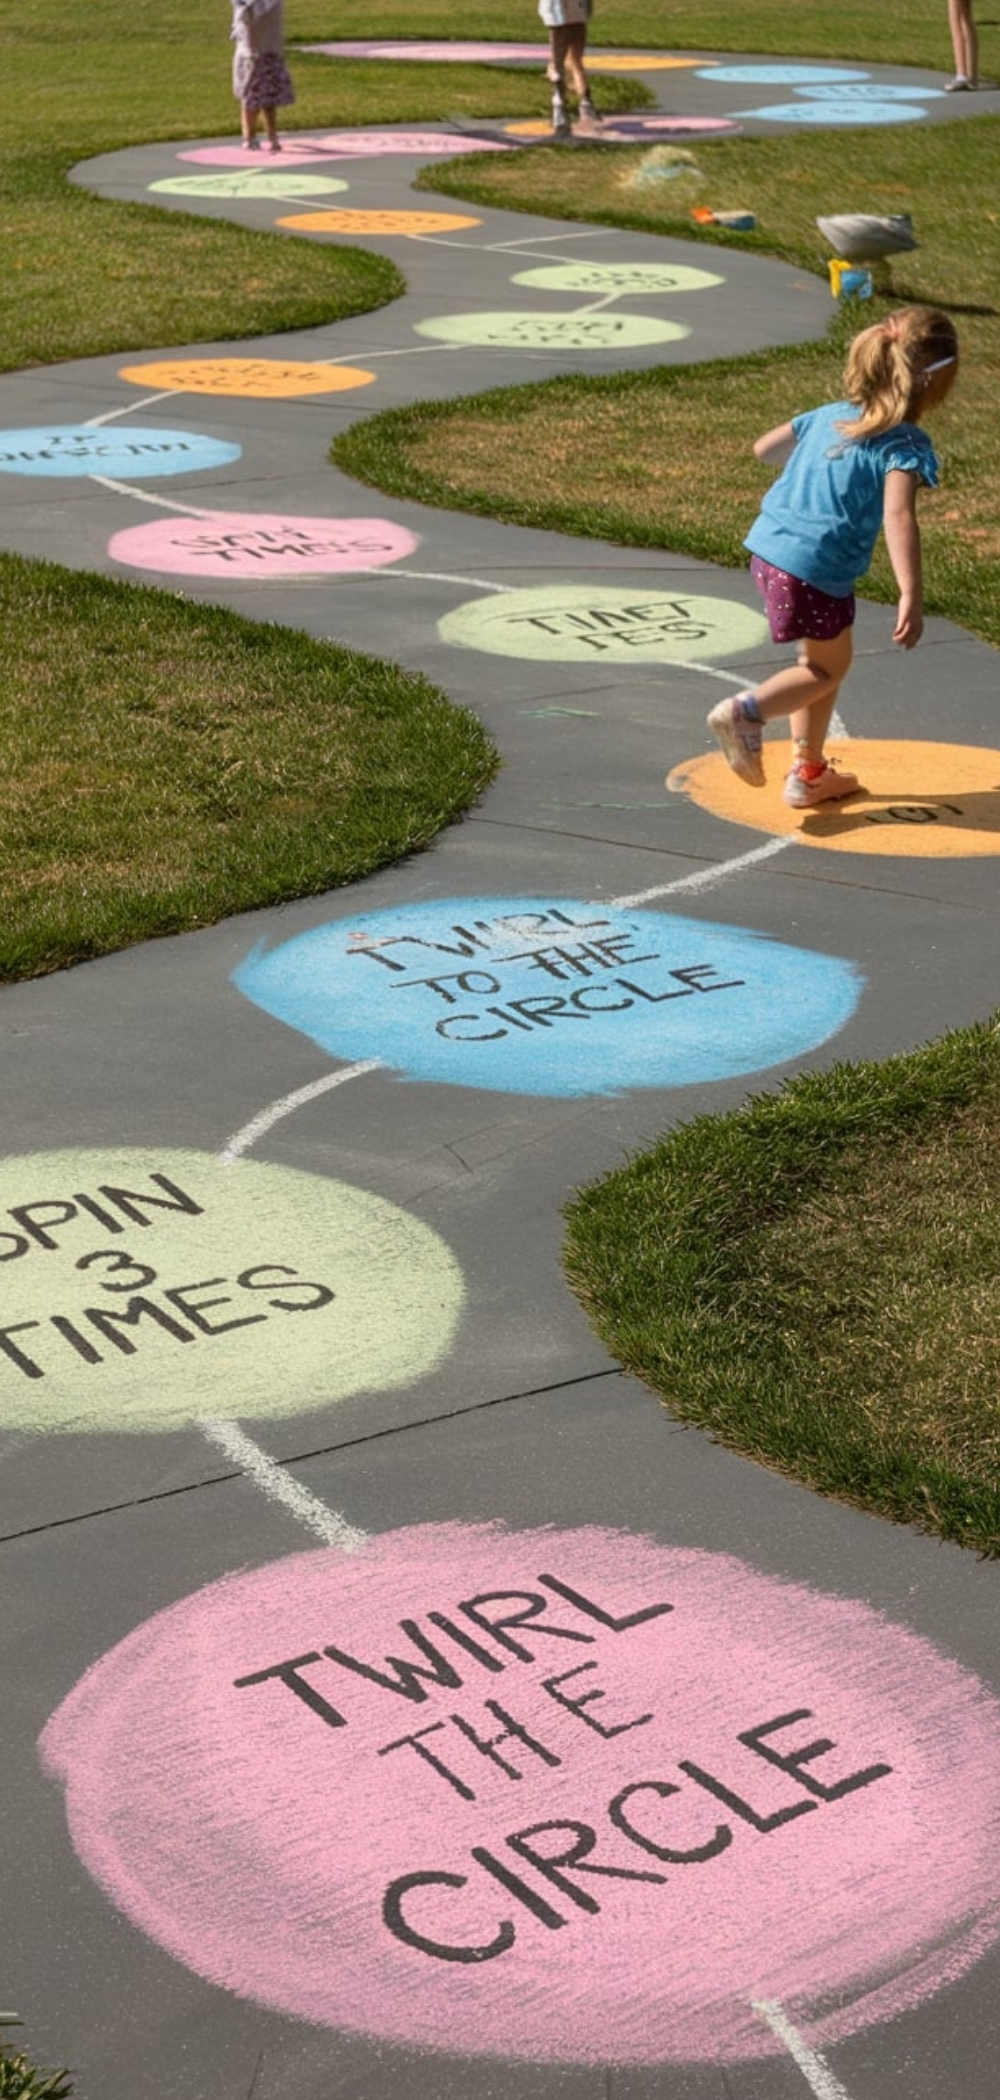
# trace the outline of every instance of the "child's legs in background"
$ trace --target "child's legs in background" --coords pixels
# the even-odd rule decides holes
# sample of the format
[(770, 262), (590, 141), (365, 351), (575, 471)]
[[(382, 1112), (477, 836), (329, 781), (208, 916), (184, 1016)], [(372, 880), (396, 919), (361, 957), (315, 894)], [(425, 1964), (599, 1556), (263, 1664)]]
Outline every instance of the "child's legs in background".
[(956, 75), (974, 84), (978, 78), (978, 36), (970, 0), (948, 0), (949, 22)]
[(550, 58), (547, 75), (551, 83), (564, 98), (567, 74), (571, 89), (578, 98), (589, 95), (589, 86), (584, 60), (587, 31), (587, 22), (578, 22), (550, 27)]
[(589, 85), (585, 62), (585, 53), (587, 34), (587, 22), (579, 22), (567, 26), (562, 33), (566, 39), (564, 63), (571, 87), (578, 98), (589, 97)]

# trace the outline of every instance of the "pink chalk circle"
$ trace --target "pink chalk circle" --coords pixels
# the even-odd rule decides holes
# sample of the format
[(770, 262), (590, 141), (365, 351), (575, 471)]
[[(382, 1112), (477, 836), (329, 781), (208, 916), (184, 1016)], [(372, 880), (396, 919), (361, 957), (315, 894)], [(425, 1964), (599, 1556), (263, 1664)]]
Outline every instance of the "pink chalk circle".
[(420, 542), (407, 528), (381, 518), (335, 519), (292, 515), (205, 511), (188, 517), (159, 519), (116, 533), (107, 546), (111, 559), (125, 566), (170, 574), (260, 581), (368, 571), (405, 559), (414, 552)]
[(324, 134), (321, 143), (325, 149), (346, 155), (372, 156), (397, 155), (420, 157), (442, 157), (489, 150), (507, 150), (501, 141), (484, 140), (446, 131), (358, 130)]
[(258, 167), (275, 170), (318, 163), (346, 157), (327, 148), (314, 138), (301, 135), (292, 135), (282, 140), (280, 156), (276, 158), (259, 152), (249, 152), (237, 143), (186, 149), (176, 154), (179, 161), (220, 168), (237, 168), (251, 173)]
[(534, 2061), (649, 2064), (770, 2057), (782, 2047), (758, 2007), (780, 2006), (811, 2047), (825, 2046), (915, 2005), (968, 1969), (1000, 1933), (1000, 1705), (978, 1680), (928, 1642), (864, 1605), (765, 1575), (736, 1559), (597, 1528), (514, 1532), (455, 1523), (390, 1532), (351, 1553), (317, 1549), (220, 1580), (150, 1619), (89, 1669), (50, 1721), (39, 1745), (46, 1768), (64, 1783), (70, 1832), (79, 1856), (120, 1910), (171, 1954), (214, 1984), (306, 2020), (402, 2044)]

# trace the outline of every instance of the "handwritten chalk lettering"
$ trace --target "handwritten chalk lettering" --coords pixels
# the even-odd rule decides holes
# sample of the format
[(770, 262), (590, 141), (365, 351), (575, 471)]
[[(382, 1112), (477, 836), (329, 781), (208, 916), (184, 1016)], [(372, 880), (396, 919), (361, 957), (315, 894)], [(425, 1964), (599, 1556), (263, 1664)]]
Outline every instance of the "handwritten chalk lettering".
[[(603, 996), (606, 987), (583, 987), (567, 995), (535, 995), (509, 1000), (506, 1005), (488, 1005), (482, 1014), (466, 1012), (440, 1018), (435, 1024), (435, 1032), (447, 1040), (465, 1043), (497, 1041), (516, 1028), (524, 1031), (555, 1026), (556, 1021), (591, 1018), (597, 1015), (633, 1009), (639, 1002), (657, 1005), (699, 993), (721, 992), (742, 987), (744, 979), (704, 981), (715, 976), (714, 965), (702, 964), (667, 971), (680, 988), (657, 991), (620, 975), (609, 982), (627, 995), (623, 999)], [(483, 1027), (487, 1015), (503, 1024), (499, 1027)]]
[(196, 555), (234, 562), (249, 559), (263, 562), (278, 557), (290, 556), (305, 560), (338, 557), (378, 556), (391, 554), (397, 551), (390, 541), (374, 536), (331, 533), (310, 533), (292, 528), (283, 533), (264, 528), (259, 529), (186, 535), (184, 543), (188, 551)]
[(867, 822), (872, 823), (901, 822), (915, 824), (937, 822), (941, 810), (962, 817), (966, 812), (959, 806), (943, 802), (934, 807), (927, 805), (889, 805), (883, 810), (863, 813)]
[[(628, 954), (636, 945), (635, 937), (630, 934), (600, 942), (514, 950), (494, 958), (495, 968), (522, 963), (527, 971), (537, 970), (564, 983), (573, 973), (591, 979), (597, 972), (588, 963), (605, 970), (624, 961), (633, 967), (660, 959), (658, 953)], [(501, 991), (501, 980), (484, 971), (467, 971), (408, 979), (405, 985), (393, 985), (392, 991), (429, 988), (449, 1004), (457, 1004), (457, 996), (446, 988), (453, 983), (463, 995), (487, 996)]]
[[(782, 1770), (793, 1783), (806, 1790), (806, 1798), (791, 1799), (776, 1811), (765, 1815), (730, 1785), (688, 1760), (677, 1765), (690, 1786), (658, 1774), (632, 1782), (614, 1795), (603, 1812), (618, 1840), (672, 1868), (707, 1864), (730, 1848), (736, 1834), (730, 1823), (716, 1823), (705, 1830), (699, 1812), (699, 1794), (724, 1801), (739, 1820), (762, 1836), (891, 1775), (888, 1763), (869, 1764), (824, 1783), (803, 1768), (838, 1747), (825, 1736), (782, 1753), (765, 1739), (813, 1717), (811, 1709), (801, 1708), (758, 1723), (737, 1735), (738, 1743)], [(614, 1896), (610, 1890), (600, 1898), (580, 1876), (606, 1882), (641, 1881), (665, 1887), (673, 1876), (616, 1855), (614, 1838), (600, 1833), (592, 1821), (570, 1817), (544, 1820), (507, 1834), (493, 1851), (479, 1844), (470, 1848), (469, 1858), (513, 1897), (527, 1915), (552, 1932), (572, 1922), (567, 1905), (593, 1919)], [(503, 1918), (489, 1939), (438, 1937), (442, 1905), (435, 1899), (430, 1918), (421, 1909), (419, 1890), (470, 1891), (470, 1898), (455, 1912), (457, 1930), (467, 1918), (473, 1931), (480, 1930), (484, 1909), (481, 1879), (451, 1867), (405, 1874), (390, 1882), (383, 1897), (382, 1922), (395, 1939), (430, 1958), (448, 1962), (482, 1962), (507, 1952), (525, 1928), (525, 1919)], [(504, 1846), (547, 1885), (544, 1895), (510, 1867), (500, 1847)], [(679, 1805), (685, 1842), (671, 1842), (675, 1802)], [(421, 1915), (435, 1924), (435, 1935), (420, 1926)], [(610, 1848), (601, 1859), (594, 1856), (599, 1843)], [(551, 1899), (552, 1889), (564, 1902), (560, 1910)]]
[(649, 603), (641, 601), (612, 608), (563, 609), (556, 603), (550, 612), (536, 612), (511, 616), (509, 624), (513, 627), (523, 626), (556, 637), (568, 637), (581, 642), (597, 654), (622, 643), (634, 648), (651, 647), (665, 640), (703, 640), (710, 633), (709, 626), (691, 617), (689, 601), (684, 599), (668, 600), (661, 595)]
[[(107, 1361), (92, 1338), (94, 1334), (122, 1355), (135, 1356), (139, 1344), (132, 1336), (141, 1325), (146, 1336), (149, 1324), (183, 1344), (265, 1322), (273, 1312), (288, 1314), (318, 1310), (332, 1303), (336, 1293), (324, 1283), (301, 1278), (294, 1269), (280, 1263), (257, 1264), (241, 1272), (230, 1287), (230, 1279), (217, 1277), (165, 1288), (160, 1293), (166, 1304), (139, 1291), (122, 1306), (87, 1306), (77, 1311), (74, 1318), (57, 1313), (44, 1320), (28, 1319), (0, 1328), (0, 1352), (27, 1379), (41, 1379), (54, 1368), (43, 1343), (51, 1330), (89, 1365)], [(266, 1293), (268, 1311), (241, 1312), (231, 1290)], [(156, 1272), (121, 1255), (122, 1268), (143, 1272), (152, 1283)], [(30, 1332), (44, 1338), (32, 1342), (30, 1354), (14, 1337)], [(94, 1260), (116, 1259), (121, 1250), (95, 1250)], [(101, 1287), (110, 1291), (134, 1287), (105, 1278)], [(220, 1308), (237, 1306), (234, 1317), (220, 1317)], [(77, 1268), (88, 1267), (86, 1258)]]
[[(509, 1666), (508, 1658), (530, 1663), (535, 1660), (534, 1646), (510, 1630), (530, 1626), (532, 1643), (542, 1636), (592, 1646), (596, 1634), (545, 1620), (555, 1595), (577, 1616), (618, 1636), (673, 1611), (672, 1603), (661, 1601), (618, 1615), (555, 1575), (542, 1572), (535, 1578), (541, 1590), (484, 1592), (455, 1604), (454, 1610), (470, 1621), (491, 1645), (487, 1647), (456, 1624), (454, 1618), (436, 1610), (425, 1614), (427, 1620), (480, 1666), (495, 1674)], [(381, 1669), (331, 1645), (315, 1649), (232, 1680), (238, 1690), (271, 1683), (283, 1685), (330, 1727), (346, 1727), (348, 1718), (301, 1672), (325, 1659), (382, 1689), (420, 1705), (429, 1698), (428, 1684), (447, 1690), (461, 1689), (465, 1680), (455, 1665), (415, 1619), (406, 1618), (396, 1624), (420, 1657), (388, 1655)]]
[(408, 946), (471, 959), (479, 949), (494, 956), (497, 942), (543, 934), (553, 927), (566, 927), (580, 932), (610, 927), (612, 922), (605, 916), (596, 918), (575, 918), (558, 908), (554, 907), (545, 912), (502, 915), (493, 920), (475, 920), (471, 928), (457, 923), (451, 929), (455, 941), (449, 942), (413, 933), (374, 936), (361, 931), (350, 933), (346, 952), (350, 956), (365, 956), (391, 971), (405, 972), (409, 965), (385, 953), (388, 948)]
[[(382, 1758), (402, 1749), (411, 1749), (464, 1799), (477, 1800), (477, 1791), (454, 1765), (448, 1762), (440, 1744), (431, 1749), (424, 1739), (429, 1735), (447, 1734), (450, 1728), (480, 1756), (487, 1759), (513, 1783), (525, 1777), (523, 1769), (500, 1754), (500, 1745), (514, 1741), (551, 1769), (561, 1766), (564, 1760), (495, 1699), (485, 1700), (485, 1711), (503, 1724), (501, 1733), (484, 1737), (462, 1714), (452, 1713), (447, 1720), (431, 1723), (381, 1747), (377, 1754)], [(606, 1740), (650, 1723), (654, 1717), (650, 1712), (608, 1723), (585, 1712), (583, 1708), (607, 1697), (604, 1689), (595, 1683), (571, 1693), (559, 1689), (571, 1679), (597, 1669), (597, 1663), (591, 1660), (541, 1681), (541, 1689), (566, 1712)], [(454, 1754), (461, 1756), (460, 1745)]]
[(31, 1202), (10, 1207), (6, 1214), (22, 1229), (18, 1232), (0, 1231), (0, 1262), (20, 1258), (36, 1247), (49, 1251), (59, 1250), (63, 1242), (56, 1229), (78, 1221), (90, 1232), (89, 1219), (96, 1219), (107, 1232), (122, 1233), (127, 1229), (121, 1217), (144, 1229), (156, 1222), (145, 1211), (180, 1213), (192, 1216), (203, 1216), (203, 1207), (164, 1174), (154, 1171), (149, 1177), (159, 1193), (104, 1184), (98, 1187), (97, 1197), (78, 1191), (69, 1197)]

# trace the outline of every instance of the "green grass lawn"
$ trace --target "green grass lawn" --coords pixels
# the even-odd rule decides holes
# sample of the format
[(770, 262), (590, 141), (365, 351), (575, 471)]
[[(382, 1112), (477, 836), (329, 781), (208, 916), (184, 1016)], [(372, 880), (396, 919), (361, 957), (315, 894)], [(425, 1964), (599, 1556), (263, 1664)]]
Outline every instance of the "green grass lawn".
[(996, 1280), (1000, 1265), (1000, 1044), (996, 1022), (986, 1022), (905, 1057), (797, 1077), (776, 1095), (758, 1097), (734, 1114), (700, 1117), (579, 1196), (569, 1210), (566, 1261), (571, 1280), (608, 1349), (661, 1394), (673, 1415), (708, 1430), (717, 1440), (812, 1487), (992, 1556), (1000, 1555), (1000, 1328), (996, 1315)]
[(5, 677), (0, 692), (0, 892), (0, 981), (28, 977), (144, 939), (214, 922), (228, 914), (350, 883), (424, 845), (483, 789), (495, 770), (496, 752), (479, 723), (421, 678), (362, 655), (167, 593), (7, 556), (0, 559), (0, 610), (5, 642)]

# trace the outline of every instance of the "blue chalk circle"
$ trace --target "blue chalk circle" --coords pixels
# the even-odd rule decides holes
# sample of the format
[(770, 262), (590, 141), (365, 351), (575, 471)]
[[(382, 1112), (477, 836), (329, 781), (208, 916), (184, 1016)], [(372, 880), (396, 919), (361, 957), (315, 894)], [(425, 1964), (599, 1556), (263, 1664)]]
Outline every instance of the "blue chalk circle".
[(873, 82), (867, 85), (858, 85), (851, 88), (849, 96), (845, 96), (841, 88), (836, 86), (807, 86), (797, 90), (807, 99), (893, 102), (897, 101), (920, 102), (944, 97), (944, 90), (932, 86), (910, 85), (887, 85)]
[(377, 1060), (405, 1079), (522, 1094), (558, 1097), (613, 1096), (635, 1088), (676, 1088), (756, 1072), (800, 1057), (839, 1032), (856, 1008), (863, 980), (851, 961), (786, 945), (753, 931), (629, 907), (536, 896), (449, 899), (410, 904), (328, 924), (268, 950), (259, 945), (235, 971), (232, 981), (249, 1000), (341, 1061)]
[(148, 429), (128, 421), (122, 425), (78, 426), (48, 426), (0, 431), (0, 472), (37, 476), (81, 477), (102, 475), (116, 480), (137, 480), (202, 471), (233, 462), (241, 456), (241, 446), (200, 434), (170, 429)]
[(761, 63), (730, 66), (713, 66), (698, 70), (695, 77), (731, 84), (766, 85), (797, 85), (815, 82), (844, 83), (867, 81), (871, 76), (865, 71), (816, 65), (774, 64)]
[(808, 100), (758, 108), (738, 113), (745, 119), (764, 120), (793, 124), (852, 125), (894, 124), (922, 119), (925, 110), (914, 102), (906, 101), (873, 103), (855, 99), (842, 100)]

